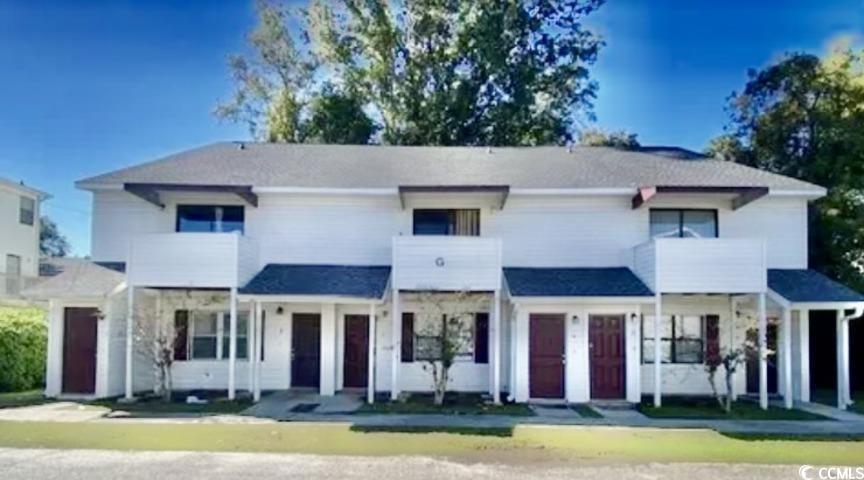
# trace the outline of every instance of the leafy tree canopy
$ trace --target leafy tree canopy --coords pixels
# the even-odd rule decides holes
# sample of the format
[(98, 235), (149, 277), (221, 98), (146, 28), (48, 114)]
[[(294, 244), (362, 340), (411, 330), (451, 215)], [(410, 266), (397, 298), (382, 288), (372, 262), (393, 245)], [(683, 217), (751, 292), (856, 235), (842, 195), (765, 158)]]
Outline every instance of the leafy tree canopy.
[(825, 58), (806, 54), (792, 54), (761, 70), (751, 71), (743, 92), (731, 95), (729, 103), (730, 121), (725, 135), (713, 140), (708, 150), (731, 160), (812, 182), (829, 188), (829, 195), (815, 203), (812, 214), (811, 241), (811, 265), (862, 290), (864, 283), (864, 138), (864, 51), (857, 51), (845, 44), (837, 45)]
[[(232, 57), (230, 64), (237, 88), (233, 99), (217, 109), (219, 117), (247, 122), (257, 137), (281, 141), (306, 141), (316, 138), (347, 142), (361, 138), (373, 121), (381, 126), (380, 141), (392, 144), (454, 145), (522, 145), (563, 143), (571, 139), (573, 122), (581, 115), (590, 119), (597, 84), (589, 78), (588, 67), (595, 61), (602, 42), (582, 25), (584, 18), (599, 7), (604, 0), (531, 0), (520, 2), (493, 0), (462, 1), (408, 0), (401, 2), (346, 0), (311, 0), (306, 9), (293, 13), (280, 4), (259, 3), (259, 25), (250, 37), (252, 55)], [(317, 112), (319, 120), (350, 115), (341, 122), (352, 129), (334, 139), (335, 127), (322, 132), (320, 123), (311, 120)], [(338, 86), (338, 92), (328, 91), (323, 85)]]
[(71, 248), (69, 243), (65, 236), (60, 232), (55, 222), (46, 216), (40, 218), (41, 225), (40, 234), (40, 255), (47, 257), (63, 257), (67, 256)]
[(598, 129), (587, 129), (580, 132), (579, 137), (579, 144), (585, 146), (604, 146), (628, 150), (636, 150), (641, 146), (637, 139), (637, 135), (623, 131), (608, 132)]

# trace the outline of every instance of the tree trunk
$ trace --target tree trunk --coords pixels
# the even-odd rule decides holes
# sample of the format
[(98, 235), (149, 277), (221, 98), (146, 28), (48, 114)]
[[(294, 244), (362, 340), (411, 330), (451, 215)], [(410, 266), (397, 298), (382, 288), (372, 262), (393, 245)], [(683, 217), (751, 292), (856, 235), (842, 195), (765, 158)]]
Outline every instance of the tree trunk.
[(437, 407), (443, 405), (447, 389), (448, 377), (449, 372), (447, 368), (442, 365), (437, 376), (436, 381), (434, 396), (434, 403)]
[(733, 381), (734, 369), (727, 367), (725, 372), (726, 388), (726, 401), (724, 406), (724, 410), (728, 413), (732, 411), (733, 387)]

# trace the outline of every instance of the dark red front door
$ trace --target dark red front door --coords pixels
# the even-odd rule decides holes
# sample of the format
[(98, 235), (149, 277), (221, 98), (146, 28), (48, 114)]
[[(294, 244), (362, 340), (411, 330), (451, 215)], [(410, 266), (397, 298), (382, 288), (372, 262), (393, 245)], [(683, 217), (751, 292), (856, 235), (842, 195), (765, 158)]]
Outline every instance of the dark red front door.
[(367, 387), (368, 357), (368, 347), (369, 317), (365, 315), (345, 315), (345, 337), (343, 371), (344, 375), (344, 388), (363, 388)]
[(565, 315), (561, 314), (531, 314), (529, 318), (529, 394), (531, 398), (564, 398)]
[(64, 313), (64, 330), (62, 386), (62, 392), (67, 393), (90, 394), (95, 393), (96, 360), (97, 350), (97, 319), (98, 311), (94, 308), (65, 308)]
[(591, 399), (618, 399), (625, 397), (625, 391), (624, 316), (618, 315), (592, 315), (589, 319), (590, 373), (591, 393)]
[(320, 381), (320, 314), (293, 314), (292, 319), (292, 351), (291, 384), (295, 387), (319, 387)]

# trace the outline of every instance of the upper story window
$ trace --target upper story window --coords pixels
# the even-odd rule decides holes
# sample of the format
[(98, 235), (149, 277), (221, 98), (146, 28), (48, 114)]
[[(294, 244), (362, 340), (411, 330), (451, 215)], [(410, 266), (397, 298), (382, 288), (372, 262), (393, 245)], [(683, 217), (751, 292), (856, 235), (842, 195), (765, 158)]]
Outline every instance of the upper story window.
[(32, 197), (21, 196), (19, 204), (19, 223), (26, 225), (33, 226), (35, 219), (35, 201)]
[(651, 209), (650, 214), (650, 233), (652, 238), (716, 238), (718, 234), (718, 228), (717, 211), (708, 209)]
[(177, 205), (176, 232), (232, 232), (237, 231), (243, 233), (244, 229), (244, 207), (240, 206), (189, 205)]
[(413, 235), (480, 236), (480, 209), (414, 209), (413, 214)]

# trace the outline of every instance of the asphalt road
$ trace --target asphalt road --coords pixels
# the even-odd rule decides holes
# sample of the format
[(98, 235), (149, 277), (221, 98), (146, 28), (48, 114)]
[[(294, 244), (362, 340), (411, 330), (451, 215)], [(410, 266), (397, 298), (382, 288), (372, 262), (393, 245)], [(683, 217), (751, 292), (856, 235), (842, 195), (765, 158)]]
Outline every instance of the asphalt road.
[(213, 453), (187, 452), (129, 452), (84, 450), (0, 449), (0, 478), (7, 480), (57, 479), (68, 480), (86, 479), (161, 480), (288, 478), (356, 479), (372, 478), (376, 480), (431, 479), (439, 480), (482, 479), (509, 480), (514, 479), (623, 479), (740, 480), (752, 478), (785, 480), (798, 478), (798, 466), (699, 464), (660, 464), (544, 463), (530, 462), (523, 464), (509, 462), (505, 464), (471, 463), (426, 457), (351, 457), (281, 454)]

